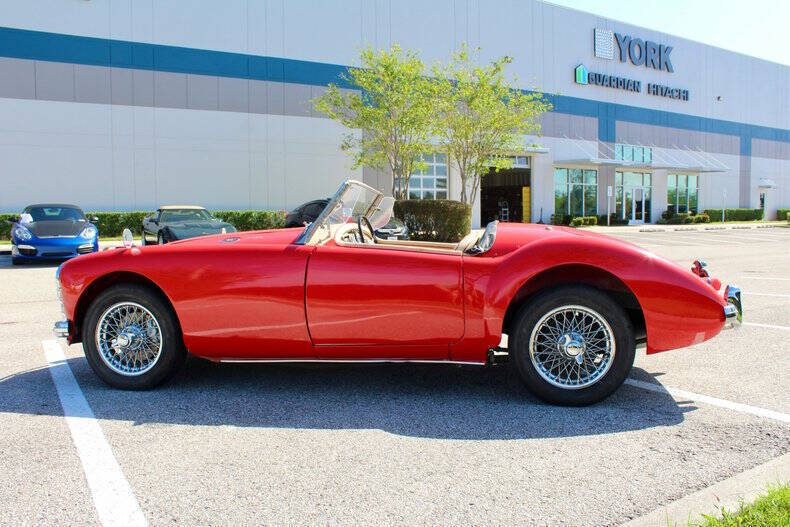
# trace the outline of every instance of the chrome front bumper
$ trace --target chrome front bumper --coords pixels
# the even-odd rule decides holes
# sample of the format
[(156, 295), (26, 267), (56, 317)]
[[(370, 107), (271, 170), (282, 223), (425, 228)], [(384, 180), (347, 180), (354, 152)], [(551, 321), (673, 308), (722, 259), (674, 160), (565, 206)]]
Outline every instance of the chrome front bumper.
[(740, 326), (742, 322), (742, 308), (741, 293), (740, 289), (731, 285), (728, 285), (725, 290), (724, 297), (728, 304), (723, 307), (725, 319), (725, 328), (732, 328)]
[(53, 329), (55, 336), (62, 338), (68, 338), (69, 334), (69, 325), (67, 320), (63, 320), (61, 321), (55, 322)]

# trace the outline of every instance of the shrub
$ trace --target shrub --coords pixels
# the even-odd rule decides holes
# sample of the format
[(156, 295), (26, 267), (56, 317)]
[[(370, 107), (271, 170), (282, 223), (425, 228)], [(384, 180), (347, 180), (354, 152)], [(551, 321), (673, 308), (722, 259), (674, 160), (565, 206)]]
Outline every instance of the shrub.
[(569, 225), (571, 221), (572, 217), (570, 215), (558, 214), (552, 214), (550, 222), (554, 225)]
[(400, 200), (395, 203), (394, 210), (394, 215), (405, 223), (412, 239), (424, 241), (449, 242), (458, 242), (471, 231), (471, 206), (458, 201), (448, 200)]
[[(725, 221), (754, 221), (763, 219), (763, 209), (751, 209), (741, 208), (729, 209), (729, 208), (725, 210)], [(716, 222), (721, 220), (722, 209), (705, 209), (703, 212)]]
[(286, 211), (252, 210), (218, 210), (211, 213), (216, 217), (221, 219), (234, 225), (238, 231), (260, 230), (282, 228), (285, 224)]
[(777, 220), (782, 221), (786, 219), (787, 219), (788, 214), (790, 214), (790, 209), (786, 209), (780, 208), (781, 209), (777, 209)]
[(570, 222), (571, 227), (579, 227), (583, 225), (583, 222), (584, 218), (582, 217), (573, 217)]
[[(628, 225), (628, 220), (620, 217), (615, 214), (617, 213), (611, 213), (610, 218), (609, 225), (615, 226), (618, 225)], [(605, 214), (597, 216), (597, 225), (607, 225), (607, 217)]]
[(710, 218), (707, 214), (703, 213), (701, 213), (694, 216), (693, 215), (694, 223), (708, 223), (710, 222)]

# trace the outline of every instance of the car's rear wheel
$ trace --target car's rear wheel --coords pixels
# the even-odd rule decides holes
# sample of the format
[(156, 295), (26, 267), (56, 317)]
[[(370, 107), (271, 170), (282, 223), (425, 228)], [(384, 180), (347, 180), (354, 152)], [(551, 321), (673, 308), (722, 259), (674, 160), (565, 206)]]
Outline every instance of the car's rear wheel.
[(520, 310), (509, 336), (509, 352), (511, 359), (527, 388), (536, 396), (548, 402), (561, 405), (580, 406), (596, 403), (611, 395), (625, 380), (633, 364), (635, 353), (634, 330), (626, 313), (604, 292), (585, 286), (565, 286), (542, 292)]
[(146, 287), (134, 284), (113, 286), (99, 295), (91, 305), (86, 314), (83, 326), (83, 346), (89, 365), (100, 378), (112, 386), (123, 389), (138, 390), (151, 388), (165, 381), (175, 373), (182, 364), (186, 355), (177, 321), (171, 309), (161, 297)]

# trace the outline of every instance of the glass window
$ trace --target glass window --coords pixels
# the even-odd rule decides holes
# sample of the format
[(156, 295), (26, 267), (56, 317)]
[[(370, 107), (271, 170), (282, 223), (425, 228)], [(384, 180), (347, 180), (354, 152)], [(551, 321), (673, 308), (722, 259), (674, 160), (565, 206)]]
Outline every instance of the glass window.
[(647, 164), (652, 164), (652, 148), (646, 148), (644, 152), (644, 162)]
[[(437, 153), (424, 155), (421, 159), (428, 164), (426, 168), (415, 172), (411, 177), (409, 181), (409, 199), (446, 199), (448, 184), (446, 154)], [(440, 188), (443, 192), (437, 192)]]
[(615, 185), (618, 186), (622, 186), (623, 182), (623, 176), (622, 172), (616, 172), (615, 175)]
[(559, 168), (555, 168), (554, 172), (555, 186), (555, 214), (568, 214), (568, 194), (567, 173), (567, 169)]
[(578, 216), (588, 216), (597, 214), (597, 171), (590, 169), (575, 169), (555, 168), (554, 172), (555, 184), (555, 214)]
[(624, 145), (623, 148), (623, 160), (629, 161), (633, 161), (633, 147), (630, 145)]
[(643, 161), (643, 148), (641, 147), (634, 147), (633, 152), (634, 152), (633, 157), (633, 161), (638, 163), (642, 163)]
[(622, 160), (623, 158), (623, 145), (621, 144), (616, 144), (615, 147), (615, 159), (618, 160)]
[(667, 206), (667, 211), (682, 213), (688, 212), (694, 214), (698, 213), (699, 179), (699, 175), (669, 174), (668, 179)]

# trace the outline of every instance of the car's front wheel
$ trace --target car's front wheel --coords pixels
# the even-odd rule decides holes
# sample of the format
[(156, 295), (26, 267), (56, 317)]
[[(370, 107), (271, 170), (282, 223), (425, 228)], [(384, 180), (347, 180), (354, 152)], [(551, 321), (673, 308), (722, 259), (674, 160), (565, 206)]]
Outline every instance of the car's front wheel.
[(596, 403), (611, 395), (625, 380), (633, 364), (635, 353), (634, 333), (631, 322), (624, 310), (607, 294), (588, 286), (563, 286), (540, 293), (520, 310), (515, 320), (509, 336), (509, 354), (527, 388), (536, 396), (548, 402), (561, 405), (578, 406)]
[(145, 287), (134, 284), (125, 284), (112, 287), (106, 290), (95, 299), (86, 313), (83, 326), (83, 346), (86, 358), (93, 371), (104, 381), (114, 387), (133, 390), (149, 389), (165, 381), (177, 371), (183, 362), (186, 354), (176, 318), (170, 306), (157, 294)]

